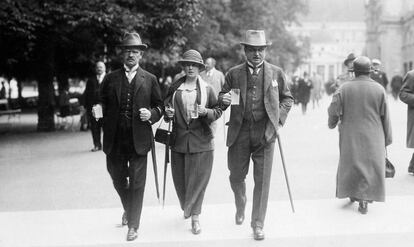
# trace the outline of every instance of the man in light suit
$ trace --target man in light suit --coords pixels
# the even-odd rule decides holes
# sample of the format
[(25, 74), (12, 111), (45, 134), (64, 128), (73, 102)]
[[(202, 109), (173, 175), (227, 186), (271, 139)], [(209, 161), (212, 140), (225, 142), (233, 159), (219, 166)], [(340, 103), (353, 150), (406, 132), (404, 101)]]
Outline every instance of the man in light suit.
[[(281, 69), (265, 61), (266, 49), (270, 44), (266, 40), (264, 30), (247, 30), (245, 42), (240, 42), (243, 46), (247, 61), (230, 69), (226, 76), (223, 88), (219, 95), (219, 103), (224, 110), (231, 104), (231, 112), (227, 137), (228, 155), (228, 167), (230, 171), (230, 182), (235, 198), (236, 210), (235, 221), (239, 226), (244, 220), (244, 212), (247, 199), (246, 194), (245, 178), (249, 169), (250, 157), (252, 158), (254, 167), (254, 179), (255, 183), (253, 195), (253, 206), (251, 224), (255, 240), (265, 239), (263, 229), (268, 199), (271, 172), (276, 134), (279, 128), (284, 124), (292, 104), (293, 98), (288, 88), (285, 74)], [(239, 102), (232, 102), (233, 89), (241, 90)]]
[[(126, 33), (120, 45), (122, 52), (124, 67), (106, 75), (101, 86), (99, 103), (102, 107), (104, 136), (103, 141), (103, 150), (106, 155), (107, 169), (112, 179), (115, 188), (120, 197), (124, 210), (121, 224), (128, 225), (127, 241), (131, 241), (137, 238), (137, 232), (139, 225), (146, 179), (147, 159), (147, 154), (151, 147), (152, 137), (152, 130), (151, 125), (159, 120), (163, 113), (163, 104), (159, 85), (154, 75), (140, 68), (139, 61), (148, 45), (142, 44), (140, 36), (136, 33)], [(94, 107), (94, 115), (96, 118), (96, 107)]]
[(210, 57), (205, 60), (206, 70), (201, 72), (200, 75), (209, 85), (211, 85), (217, 96), (221, 89), (224, 83), (224, 74), (220, 71), (215, 68), (216, 62), (214, 58)]

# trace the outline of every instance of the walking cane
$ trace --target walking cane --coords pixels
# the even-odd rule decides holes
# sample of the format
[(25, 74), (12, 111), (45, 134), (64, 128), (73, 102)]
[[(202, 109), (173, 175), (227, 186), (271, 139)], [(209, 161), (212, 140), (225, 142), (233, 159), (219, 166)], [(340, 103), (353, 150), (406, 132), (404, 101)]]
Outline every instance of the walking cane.
[(151, 130), (151, 152), (153, 164), (154, 175), (155, 179), (156, 191), (158, 202), (160, 202), (160, 200), (159, 186), (158, 179), (157, 164), (156, 157), (155, 144), (153, 132)]
[(165, 198), (166, 184), (166, 180), (167, 168), (169, 161), (169, 146), (171, 130), (171, 125), (172, 121), (170, 121), (168, 127), (167, 138), (166, 142), (165, 155), (164, 169), (163, 186), (163, 207), (164, 209), (165, 202)]
[(280, 135), (278, 132), (276, 132), (278, 143), (279, 148), (282, 162), (285, 178), (287, 186), (290, 202), (293, 214), (295, 211), (292, 197), (290, 187), (286, 169), (284, 157), (282, 147)]

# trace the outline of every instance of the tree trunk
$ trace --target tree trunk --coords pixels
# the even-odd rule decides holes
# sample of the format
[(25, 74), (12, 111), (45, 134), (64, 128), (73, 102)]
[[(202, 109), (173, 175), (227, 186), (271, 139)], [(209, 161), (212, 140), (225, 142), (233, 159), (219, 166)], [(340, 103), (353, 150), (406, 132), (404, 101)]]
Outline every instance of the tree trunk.
[(39, 54), (38, 59), (37, 68), (38, 89), (39, 93), (38, 102), (38, 120), (37, 131), (54, 131), (55, 129), (54, 115), (56, 103), (55, 99), (53, 83), (53, 77), (55, 72), (54, 68), (55, 56), (55, 52), (53, 42), (40, 42), (44, 49), (42, 54)]
[(38, 88), (39, 92), (38, 105), (38, 120), (37, 131), (55, 131), (54, 114), (54, 109), (56, 104), (54, 96), (54, 92), (52, 80), (53, 80), (53, 76), (47, 78), (45, 75), (45, 78), (39, 78), (39, 84)]

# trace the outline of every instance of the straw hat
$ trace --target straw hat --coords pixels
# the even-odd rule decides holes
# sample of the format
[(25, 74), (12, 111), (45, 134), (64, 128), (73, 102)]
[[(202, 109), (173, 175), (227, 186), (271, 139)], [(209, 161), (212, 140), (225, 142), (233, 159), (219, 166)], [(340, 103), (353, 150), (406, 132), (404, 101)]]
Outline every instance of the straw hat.
[(122, 39), (120, 44), (117, 46), (122, 47), (136, 47), (142, 50), (148, 49), (146, 48), (148, 47), (147, 45), (142, 43), (141, 39), (138, 33), (134, 32), (132, 33), (125, 33)]
[(265, 34), (264, 30), (247, 30), (245, 34), (245, 40), (239, 43), (243, 44), (241, 45), (254, 46), (258, 46), (260, 47), (265, 46), (270, 46), (271, 44), (271, 42), (266, 41)]
[(182, 59), (181, 58), (178, 62), (181, 64), (186, 63), (193, 63), (198, 65), (200, 69), (204, 70), (205, 69), (205, 65), (203, 62), (202, 56), (201, 55), (198, 51), (191, 49), (190, 49), (183, 54)]

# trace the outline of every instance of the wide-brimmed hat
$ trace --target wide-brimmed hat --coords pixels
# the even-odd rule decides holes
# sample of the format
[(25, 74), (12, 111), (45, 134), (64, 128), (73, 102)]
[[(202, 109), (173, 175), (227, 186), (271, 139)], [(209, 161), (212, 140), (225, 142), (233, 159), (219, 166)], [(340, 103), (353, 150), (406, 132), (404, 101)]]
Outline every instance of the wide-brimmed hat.
[(270, 46), (271, 44), (272, 43), (266, 40), (266, 39), (264, 30), (247, 30), (245, 34), (245, 40), (239, 43), (243, 44), (241, 45), (254, 46), (260, 46), (258, 47), (266, 46)]
[(118, 46), (122, 48), (123, 47), (136, 47), (143, 50), (147, 49), (148, 46), (147, 45), (142, 43), (141, 39), (138, 33), (134, 32), (132, 33), (125, 33), (119, 45)]
[(202, 56), (201, 55), (198, 51), (191, 49), (190, 49), (183, 54), (182, 59), (181, 59), (178, 61), (180, 64), (185, 63), (193, 63), (198, 65), (200, 69), (204, 70), (205, 69), (205, 65), (203, 62)]
[(344, 60), (344, 64), (346, 67), (348, 63), (353, 61), (357, 58), (356, 57), (354, 53), (350, 53), (346, 59)]

